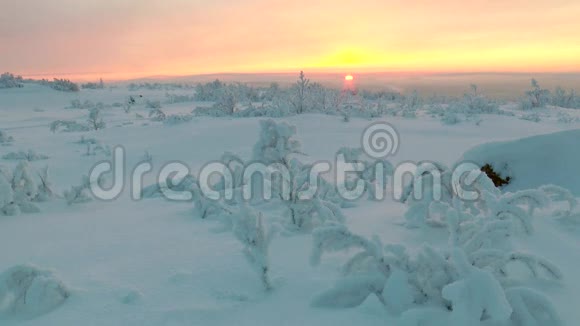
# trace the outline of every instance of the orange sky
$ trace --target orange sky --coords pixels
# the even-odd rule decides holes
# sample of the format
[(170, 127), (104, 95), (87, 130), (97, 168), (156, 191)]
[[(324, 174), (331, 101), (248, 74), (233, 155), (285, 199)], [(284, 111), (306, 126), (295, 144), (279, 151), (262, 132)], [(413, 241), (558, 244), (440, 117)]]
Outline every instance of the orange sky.
[(20, 0), (2, 3), (0, 10), (0, 70), (30, 76), (68, 75), (72, 78), (128, 78), (153, 75), (182, 75), (227, 72), (281, 72), (301, 70), (346, 72), (373, 71), (432, 71), (436, 72), (477, 71), (555, 71), (559, 72), (580, 71), (580, 1), (550, 0), (429, 1), (413, 0), (197, 0)]

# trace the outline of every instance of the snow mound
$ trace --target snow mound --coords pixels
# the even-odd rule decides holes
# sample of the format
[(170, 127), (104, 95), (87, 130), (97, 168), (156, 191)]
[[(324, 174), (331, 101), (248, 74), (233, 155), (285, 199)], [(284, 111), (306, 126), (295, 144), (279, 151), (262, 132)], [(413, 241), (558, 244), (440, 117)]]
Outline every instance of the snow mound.
[(507, 191), (513, 191), (537, 188), (542, 185), (551, 184), (557, 185), (569, 189), (575, 196), (580, 196), (580, 144), (580, 129), (524, 138), (512, 141), (486, 143), (475, 147), (464, 153), (460, 161), (471, 161), (481, 166), (488, 164), (503, 178), (510, 177), (510, 183), (503, 188)]
[(0, 317), (32, 318), (49, 312), (55, 309), (63, 303), (71, 294), (66, 287), (60, 280), (56, 279), (50, 271), (42, 270), (32, 266), (26, 265), (20, 265), (11, 268), (0, 274)]

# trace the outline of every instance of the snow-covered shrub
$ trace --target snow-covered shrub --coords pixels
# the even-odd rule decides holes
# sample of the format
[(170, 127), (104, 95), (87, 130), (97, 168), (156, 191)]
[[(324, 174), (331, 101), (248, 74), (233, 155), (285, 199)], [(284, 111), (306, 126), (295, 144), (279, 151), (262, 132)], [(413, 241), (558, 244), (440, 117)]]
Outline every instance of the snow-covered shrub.
[(237, 155), (233, 153), (229, 152), (225, 152), (222, 156), (219, 161), (228, 169), (232, 176), (231, 180), (225, 178), (221, 178), (213, 185), (213, 189), (223, 192), (226, 189), (240, 189), (243, 185), (243, 175), (245, 166), (245, 162)]
[(121, 106), (122, 106), (125, 113), (130, 113), (132, 106), (136, 104), (136, 101), (134, 97), (132, 96), (130, 96), (126, 98), (124, 102)]
[(69, 205), (85, 203), (93, 200), (90, 194), (90, 181), (88, 176), (83, 176), (80, 184), (75, 186), (71, 186), (71, 189), (63, 191), (63, 196), (67, 203)]
[(214, 81), (209, 83), (196, 85), (195, 89), (195, 93), (194, 97), (196, 101), (216, 101), (218, 98), (221, 91), (226, 85), (217, 79)]
[(93, 108), (97, 106), (101, 107), (105, 106), (100, 102), (96, 104), (90, 101), (91, 100), (86, 100), (82, 102), (78, 99), (74, 99), (76, 100), (72, 100), (70, 106), (64, 108), (67, 109), (77, 109), (81, 110), (88, 109), (86, 110)]
[(404, 108), (399, 112), (401, 113), (401, 117), (409, 119), (415, 119), (417, 116), (417, 109), (408, 108)]
[(531, 83), (532, 90), (526, 91), (525, 96), (522, 100), (521, 104), (521, 108), (525, 110), (530, 109), (542, 107), (549, 103), (550, 99), (550, 91), (546, 89), (542, 89), (536, 80), (532, 78)]
[(14, 199), (14, 195), (11, 184), (10, 180), (11, 178), (6, 175), (0, 170), (0, 215), (12, 215), (11, 212)]
[(433, 118), (442, 118), (447, 111), (447, 107), (439, 103), (430, 103), (427, 107), (426, 111), (429, 116)]
[(265, 228), (263, 220), (262, 213), (258, 213), (244, 205), (237, 214), (233, 217), (234, 223), (233, 232), (235, 236), (244, 246), (243, 252), (247, 260), (251, 266), (259, 276), (262, 284), (266, 290), (272, 290), (272, 285), (270, 279), (269, 248), (277, 230), (275, 227)]
[(5, 132), (1, 130), (0, 131), (0, 145), (9, 145), (13, 143), (14, 139), (12, 136), (10, 136)]
[[(467, 201), (463, 208), (466, 213), (482, 218), (501, 221), (507, 220), (515, 222), (527, 233), (533, 232), (532, 218), (535, 210), (539, 208), (546, 208), (550, 203), (550, 198), (546, 194), (549, 190), (536, 189), (524, 190), (513, 193), (501, 193), (486, 174), (481, 173), (471, 186), (480, 195), (475, 200)], [(462, 197), (457, 193), (456, 186), (452, 184), (451, 171), (442, 165), (427, 165), (419, 165), (419, 169), (415, 174), (414, 180), (407, 185), (403, 192), (401, 200), (410, 206), (405, 215), (408, 227), (416, 227), (425, 224), (433, 226), (446, 226), (447, 222), (437, 211), (441, 204), (453, 205), (455, 201)], [(440, 187), (440, 196), (438, 200), (433, 196), (435, 181)], [(421, 186), (422, 195), (419, 199), (414, 196), (417, 185)], [(436, 180), (440, 177), (440, 181)]]
[[(293, 114), (295, 114), (288, 109), (289, 108), (284, 106), (276, 105), (269, 103), (261, 103), (260, 106), (253, 106), (238, 110), (234, 114), (235, 117), (269, 117), (273, 118), (278, 117), (284, 117)], [(226, 113), (220, 113), (223, 117)]]
[(22, 81), (23, 81), (22, 77), (20, 76), (16, 76), (10, 73), (7, 72), (0, 75), (0, 89), (7, 88), (19, 88), (23, 87)]
[(111, 156), (112, 151), (111, 150), (110, 146), (103, 144), (99, 142), (91, 143), (93, 142), (87, 142), (86, 145), (86, 150), (85, 154), (82, 155), (87, 156), (95, 156), (100, 155)]
[[(180, 192), (187, 191), (192, 192), (194, 187), (197, 187), (198, 180), (192, 175), (187, 175), (178, 183), (173, 182), (172, 178), (168, 177), (164, 184), (155, 183), (143, 188), (140, 195), (144, 198), (155, 198), (162, 197), (167, 190), (171, 191)], [(144, 162), (152, 158), (146, 155), (142, 161)]]
[(167, 90), (184, 89), (188, 89), (192, 88), (191, 85), (179, 83), (162, 83), (156, 82), (154, 83), (147, 82), (143, 83), (131, 83), (126, 87), (131, 91), (135, 91), (140, 89), (155, 90)]
[(211, 106), (209, 107), (203, 106), (205, 107), (196, 107), (192, 112), (193, 115), (198, 116), (220, 117), (228, 116), (227, 115), (227, 113), (223, 110), (222, 109), (215, 106)]
[(163, 121), (163, 123), (167, 125), (176, 125), (182, 123), (191, 121), (193, 118), (193, 116), (189, 114), (169, 114)]
[(24, 213), (36, 213), (40, 211), (32, 202), (37, 196), (39, 188), (38, 187), (36, 178), (34, 176), (31, 168), (26, 161), (21, 161), (15, 168), (12, 174), (12, 188), (14, 195), (14, 204), (18, 207), (18, 211)]
[(422, 98), (421, 98), (416, 90), (413, 90), (412, 94), (406, 95), (403, 99), (403, 107), (410, 110), (414, 110), (422, 106), (423, 102), (424, 102)]
[[(310, 180), (310, 173), (312, 166), (308, 165), (304, 165), (294, 158), (288, 164), (290, 173), (289, 176), (282, 176), (280, 187), (275, 186), (283, 203), (287, 209), (285, 213), (287, 225), (291, 228), (299, 231), (310, 231), (315, 228), (329, 222), (344, 223), (345, 217), (340, 208), (339, 204), (335, 204), (330, 200), (338, 198), (334, 196), (328, 199), (325, 195), (331, 194), (328, 192), (317, 192), (313, 194), (309, 194), (312, 183), (315, 180)], [(283, 189), (290, 189), (285, 195)]]
[(64, 303), (71, 296), (70, 292), (64, 284), (49, 271), (40, 269), (33, 266), (25, 265), (20, 265), (11, 268), (0, 274), (0, 303), (0, 318), (12, 317), (23, 318), (32, 318), (52, 311)]
[(526, 114), (521, 116), (520, 119), (523, 120), (534, 122), (536, 122), (537, 123), (541, 121), (541, 118), (539, 114), (537, 113), (529, 113), (531, 114)]
[(99, 81), (100, 82), (90, 82), (82, 84), (81, 83), (81, 88), (86, 89), (104, 89), (105, 87), (102, 77)]
[(216, 101), (213, 106), (215, 110), (224, 112), (226, 116), (227, 115), (233, 115), (237, 110), (237, 101), (235, 93), (232, 89), (228, 87), (224, 87), (219, 93), (219, 95)]
[(163, 106), (161, 106), (161, 102), (159, 101), (146, 100), (145, 103), (145, 108), (148, 109), (159, 109)]
[(169, 104), (182, 103), (195, 101), (195, 97), (194, 96), (186, 95), (174, 94), (166, 93), (165, 96), (166, 100), (164, 101)]
[(567, 108), (573, 108), (575, 109), (580, 108), (580, 97), (576, 96), (575, 92), (572, 88), (569, 93), (561, 87), (557, 87), (554, 92), (551, 98), (551, 104), (558, 107)]
[[(342, 157), (346, 163), (358, 163), (363, 165), (362, 171), (349, 173), (346, 177), (345, 183), (346, 189), (353, 189), (359, 181), (363, 181), (365, 186), (364, 188), (368, 195), (368, 199), (377, 199), (377, 192), (381, 187), (382, 194), (386, 190), (388, 178), (393, 175), (394, 169), (393, 165), (388, 160), (382, 160), (372, 159), (364, 154), (363, 148), (356, 148), (342, 147), (337, 151), (336, 156), (337, 158)], [(376, 178), (381, 178), (380, 180)]]
[(149, 112), (149, 117), (151, 121), (164, 121), (167, 117), (165, 113), (159, 108), (152, 108)]
[(327, 114), (335, 114), (339, 104), (340, 98), (340, 91), (333, 89), (329, 89), (325, 87), (319, 83), (310, 83), (307, 90), (305, 102), (306, 102), (305, 107), (311, 112), (319, 112)]
[(233, 226), (232, 215), (234, 211), (225, 203), (221, 200), (216, 200), (208, 198), (202, 190), (196, 177), (192, 175), (188, 175), (177, 182), (170, 177), (163, 183), (155, 183), (144, 188), (141, 193), (142, 198), (155, 198), (164, 197), (168, 199), (167, 194), (172, 193), (190, 194), (193, 205), (193, 214), (202, 219), (211, 219), (223, 223), (219, 231), (230, 230)]
[(449, 245), (455, 248), (459, 248), (463, 251), (471, 265), (489, 270), (504, 283), (503, 280), (510, 277), (508, 266), (517, 262), (527, 268), (534, 278), (538, 278), (542, 275), (552, 279), (558, 280), (563, 277), (561, 271), (550, 261), (526, 252), (509, 250), (509, 239), (516, 234), (516, 228), (513, 222), (509, 220), (496, 220), (481, 216), (476, 216), (466, 211), (463, 206), (467, 203), (456, 200), (452, 206), (446, 205), (439, 207), (447, 222), (449, 234)]
[(449, 111), (446, 111), (443, 115), (440, 120), (442, 124), (447, 125), (453, 125), (457, 124), (461, 122), (461, 120), (457, 114), (457, 113)]
[(471, 84), (471, 92), (464, 94), (464, 101), (466, 104), (466, 108), (467, 114), (484, 114), (499, 113), (498, 105), (496, 102), (489, 99), (482, 94), (478, 93), (478, 89), (477, 85)]
[(576, 122), (580, 121), (579, 120), (578, 118), (575, 118), (568, 114), (567, 113), (559, 112), (557, 116), (558, 117), (557, 122), (566, 124)]
[[(405, 203), (410, 206), (405, 215), (407, 226), (412, 227), (417, 227), (426, 223), (429, 224), (438, 225), (437, 221), (430, 219), (429, 208), (432, 202), (436, 199), (436, 195), (435, 191), (439, 189), (439, 201), (447, 203), (451, 202), (454, 195), (452, 184), (452, 174), (449, 168), (443, 164), (436, 162), (422, 162), (417, 167), (412, 179), (405, 186), (402, 191), (400, 201)], [(440, 186), (440, 188), (435, 188), (435, 186)]]
[(80, 139), (74, 143), (83, 145), (90, 144), (94, 145), (100, 143), (96, 138), (94, 138), (90, 137), (90, 138), (83, 135), (81, 135)]
[(15, 152), (11, 152), (6, 154), (2, 156), (3, 159), (8, 160), (25, 160), (29, 162), (41, 160), (45, 160), (49, 159), (49, 156), (42, 154), (36, 153), (36, 152), (32, 150), (28, 150), (28, 152), (23, 151)]
[[(438, 249), (425, 245), (416, 253), (410, 253), (403, 245), (383, 245), (377, 237), (370, 240), (352, 233), (344, 225), (334, 225), (316, 229), (313, 233), (313, 250), (310, 263), (317, 265), (325, 252), (337, 252), (355, 249), (359, 249), (342, 267), (342, 277), (333, 288), (322, 293), (313, 299), (312, 305), (319, 307), (347, 308), (360, 305), (372, 294), (393, 314), (402, 314), (403, 325), (423, 326), (420, 316), (437, 311), (437, 317), (451, 325), (478, 325), (486, 321), (492, 321), (500, 324), (533, 316), (528, 320), (539, 320), (557, 322), (557, 315), (548, 299), (524, 291), (511, 289), (505, 280), (508, 276), (505, 272), (505, 264), (514, 261), (521, 262), (533, 272), (540, 267), (546, 269), (550, 275), (557, 278), (561, 277), (556, 267), (541, 258), (515, 253), (506, 253), (498, 249), (494, 250), (487, 247), (472, 247), (469, 253), (452, 241), (450, 250)], [(519, 293), (526, 297), (523, 301), (531, 300), (529, 306), (517, 301)], [(489, 238), (483, 244), (494, 245), (493, 238)], [(536, 303), (537, 314), (532, 313), (529, 309)], [(469, 240), (469, 234), (459, 233), (463, 237)]]
[(81, 132), (88, 131), (90, 130), (88, 126), (84, 124), (82, 124), (72, 120), (55, 120), (57, 121), (53, 121), (50, 125), (50, 131), (54, 133), (58, 131), (69, 132)]
[(258, 142), (255, 145), (253, 149), (253, 159), (265, 164), (280, 163), (288, 166), (289, 160), (291, 155), (299, 153), (301, 145), (299, 141), (294, 139), (296, 132), (296, 127), (283, 122), (277, 123), (272, 119), (260, 121), (260, 133)]
[(102, 117), (101, 110), (98, 106), (93, 108), (89, 110), (89, 116), (87, 120), (88, 127), (92, 130), (98, 130), (103, 129), (107, 126)]
[[(11, 171), (6, 168), (0, 167), (0, 215), (6, 215), (13, 216), (21, 213), (36, 213), (40, 211), (32, 201), (39, 201), (45, 194), (45, 189), (43, 185), (37, 185), (37, 179), (33, 174), (32, 170), (26, 161), (22, 161)], [(39, 174), (42, 180), (43, 174)]]
[(348, 112), (340, 110), (341, 113), (340, 113), (342, 117), (342, 121), (346, 123), (346, 122), (350, 122), (350, 116)]
[(49, 178), (49, 169), (46, 165), (38, 174), (39, 180), (37, 193), (34, 201), (40, 202), (44, 202), (49, 200), (56, 196), (52, 188), (52, 184)]
[(222, 223), (222, 230), (228, 230), (233, 226), (231, 216), (233, 212), (227, 208), (227, 205), (221, 201), (208, 198), (201, 189), (198, 184), (194, 184), (192, 188), (192, 196), (194, 204), (194, 215), (195, 215), (202, 219), (211, 219), (216, 220)]
[(49, 86), (54, 89), (59, 91), (70, 92), (77, 92), (80, 90), (78, 85), (74, 83), (67, 79), (60, 79), (54, 78), (54, 80), (53, 81), (49, 83)]
[(523, 287), (512, 287), (514, 288), (509, 288), (505, 291), (506, 297), (512, 309), (512, 313), (510, 319), (514, 326), (547, 325), (558, 326), (563, 325), (553, 304), (546, 296), (532, 289)]

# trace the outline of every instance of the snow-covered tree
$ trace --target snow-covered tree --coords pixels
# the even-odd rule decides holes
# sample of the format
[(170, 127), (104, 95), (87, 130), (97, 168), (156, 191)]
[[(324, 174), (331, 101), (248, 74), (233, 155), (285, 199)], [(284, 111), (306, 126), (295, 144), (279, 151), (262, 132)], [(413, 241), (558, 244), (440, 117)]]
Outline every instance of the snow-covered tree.
[(4, 167), (0, 166), (0, 215), (17, 215), (21, 213), (34, 213), (39, 212), (39, 208), (33, 202), (38, 202), (47, 201), (54, 197), (51, 184), (48, 178), (48, 166), (36, 173), (25, 161), (21, 161), (12, 171)]
[(214, 81), (209, 83), (196, 85), (195, 90), (195, 101), (216, 101), (219, 96), (220, 91), (226, 86), (224, 83), (217, 79)]
[(308, 86), (307, 98), (305, 99), (306, 105), (311, 111), (332, 114), (338, 109), (340, 94), (338, 90), (326, 88), (322, 84), (318, 83), (310, 83)]
[(223, 111), (225, 115), (232, 115), (236, 112), (237, 108), (237, 103), (238, 101), (236, 97), (236, 92), (230, 87), (223, 87), (220, 91), (216, 101), (213, 106), (215, 110)]
[(287, 166), (291, 156), (300, 153), (301, 144), (298, 140), (294, 139), (296, 132), (296, 127), (283, 122), (277, 123), (273, 120), (260, 120), (260, 131), (259, 138), (253, 149), (253, 160), (266, 164), (279, 163), (283, 164)]
[(295, 109), (296, 113), (300, 114), (304, 113), (305, 109), (306, 100), (308, 92), (308, 87), (310, 83), (310, 80), (306, 78), (304, 72), (300, 71), (299, 77), (293, 88), (293, 94), (291, 102)]
[[(280, 179), (275, 179), (274, 188), (283, 205), (286, 207), (284, 215), (286, 219), (286, 225), (293, 230), (304, 231), (309, 231), (328, 222), (336, 222), (340, 223), (344, 222), (345, 217), (340, 208), (342, 203), (342, 199), (336, 195), (332, 186), (322, 179), (316, 180), (311, 180), (311, 176), (312, 166), (303, 164), (296, 159), (293, 159), (287, 164), (290, 174), (282, 175)], [(315, 184), (318, 185), (318, 190), (313, 188)]]
[(92, 130), (98, 130), (103, 129), (106, 127), (106, 123), (104, 121), (102, 117), (101, 109), (98, 107), (93, 107), (89, 112), (89, 116), (87, 120), (88, 127)]
[(572, 89), (568, 92), (561, 87), (557, 87), (554, 92), (551, 98), (551, 103), (552, 105), (564, 108), (580, 108), (580, 98), (576, 95), (574, 90)]
[(423, 105), (424, 101), (422, 97), (418, 93), (415, 89), (411, 94), (407, 95), (402, 99), (403, 101), (401, 107), (401, 115), (406, 118), (416, 118), (416, 111)]
[(105, 86), (102, 77), (101, 79), (100, 77), (99, 82), (90, 82), (82, 84), (81, 83), (81, 88), (86, 89), (104, 89)]
[(541, 88), (538, 82), (532, 78), (531, 83), (532, 90), (526, 91), (525, 95), (526, 95), (524, 99), (522, 99), (522, 109), (530, 109), (542, 107), (549, 103), (550, 99), (550, 90)]
[(18, 207), (20, 212), (27, 213), (34, 213), (39, 212), (39, 209), (31, 202), (36, 198), (38, 189), (37, 183), (31, 168), (26, 161), (20, 161), (12, 173), (12, 188), (14, 195), (14, 202)]
[(23, 87), (23, 86), (22, 82), (23, 80), (21, 76), (16, 76), (10, 73), (6, 72), (7, 73), (2, 73), (0, 76), (0, 89), (7, 88), (19, 88)]
[(269, 250), (271, 242), (277, 231), (276, 227), (265, 228), (262, 213), (258, 213), (243, 204), (240, 211), (233, 216), (234, 222), (233, 232), (236, 237), (244, 246), (243, 252), (247, 260), (251, 266), (259, 276), (262, 284), (267, 291), (272, 289), (270, 277)]
[(70, 92), (77, 92), (80, 90), (78, 85), (71, 81), (67, 79), (60, 79), (54, 78), (53, 82), (49, 82), (49, 86), (54, 89), (59, 91)]
[(470, 84), (471, 92), (464, 94), (464, 100), (466, 104), (467, 114), (485, 114), (496, 113), (498, 110), (498, 105), (496, 102), (489, 99), (479, 92), (478, 91), (478, 86), (474, 84)]

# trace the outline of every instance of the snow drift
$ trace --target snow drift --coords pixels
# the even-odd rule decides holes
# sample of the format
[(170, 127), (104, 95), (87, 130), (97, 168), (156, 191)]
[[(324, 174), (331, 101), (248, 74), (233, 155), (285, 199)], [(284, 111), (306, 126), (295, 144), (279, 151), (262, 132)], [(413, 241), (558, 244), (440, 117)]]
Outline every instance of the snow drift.
[(30, 318), (47, 313), (55, 309), (63, 303), (70, 295), (69, 291), (61, 281), (55, 278), (51, 272), (27, 265), (20, 265), (11, 268), (0, 274), (0, 317), (26, 318)]
[(580, 146), (580, 130), (565, 131), (519, 139), (512, 141), (486, 143), (475, 147), (464, 153), (460, 161), (472, 161), (481, 166), (489, 163), (496, 172), (504, 178), (509, 176), (511, 179), (509, 184), (504, 187), (505, 191), (513, 191), (536, 188), (548, 184), (554, 184), (568, 189), (576, 196), (580, 195)]

